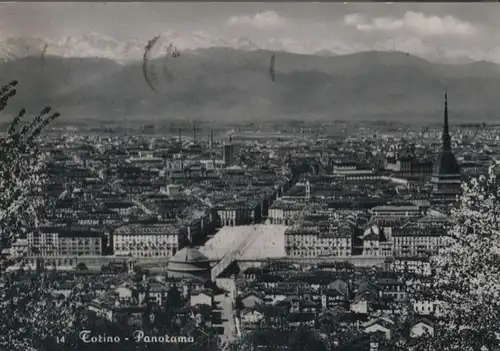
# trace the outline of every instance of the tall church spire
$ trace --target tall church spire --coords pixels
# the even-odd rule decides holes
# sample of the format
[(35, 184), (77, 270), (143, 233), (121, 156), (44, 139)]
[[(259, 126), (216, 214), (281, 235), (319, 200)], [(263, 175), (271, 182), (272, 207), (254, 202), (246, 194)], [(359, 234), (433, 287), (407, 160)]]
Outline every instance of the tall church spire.
[(449, 132), (448, 111), (448, 104), (447, 93), (445, 93), (445, 99), (444, 120), (444, 125), (442, 137), (443, 145), (443, 150), (446, 151), (451, 151), (451, 138)]
[(432, 185), (431, 199), (431, 204), (444, 205), (448, 206), (450, 204), (456, 201), (456, 197), (461, 194), (461, 174), (460, 167), (451, 149), (451, 138), (449, 132), (448, 107), (447, 93), (445, 93), (444, 122), (442, 137), (442, 150), (438, 156), (434, 165), (431, 181)]

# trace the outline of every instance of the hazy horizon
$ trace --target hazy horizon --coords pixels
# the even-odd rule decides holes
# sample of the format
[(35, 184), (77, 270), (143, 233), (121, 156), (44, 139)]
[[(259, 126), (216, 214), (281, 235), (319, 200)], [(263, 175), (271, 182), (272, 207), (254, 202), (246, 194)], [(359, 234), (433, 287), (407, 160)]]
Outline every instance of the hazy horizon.
[[(481, 3), (214, 3), (20, 3), (0, 3), (0, 75), (5, 82), (17, 79), (20, 83), (16, 100), (31, 111), (51, 104), (70, 119), (126, 121), (138, 119), (151, 122), (175, 119), (248, 122), (260, 120), (288, 121), (294, 119), (323, 120), (435, 120), (441, 116), (443, 91), (447, 90), (450, 96), (450, 117), (455, 121), (496, 121), (500, 103), (500, 67), (492, 64), (442, 65), (483, 61), (500, 64), (500, 38), (494, 35), (500, 28), (500, 9), (497, 4)], [(149, 58), (142, 63), (146, 45), (156, 35), (161, 35)], [(353, 57), (342, 56), (367, 51), (397, 52), (402, 54), (370, 53)], [(169, 54), (172, 45), (180, 50), (180, 57)], [(16, 113), (17, 107), (13, 106), (4, 113)], [(226, 47), (240, 49), (231, 51), (215, 48)]]

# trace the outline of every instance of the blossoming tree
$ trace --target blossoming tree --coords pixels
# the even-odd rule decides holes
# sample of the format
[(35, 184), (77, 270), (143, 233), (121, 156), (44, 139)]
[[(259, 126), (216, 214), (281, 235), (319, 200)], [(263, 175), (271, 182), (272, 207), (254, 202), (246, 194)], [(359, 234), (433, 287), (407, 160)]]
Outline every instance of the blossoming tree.
[[(5, 136), (0, 138), (0, 230), (2, 247), (8, 247), (21, 233), (25, 233), (28, 228), (37, 228), (42, 217), (44, 207), (41, 192), (44, 178), (42, 170), (48, 155), (40, 151), (35, 141), (41, 132), (50, 122), (59, 117), (58, 113), (50, 114), (51, 109), (47, 107), (31, 121), (21, 126), (22, 120), (25, 114), (25, 109), (21, 110), (12, 122)], [(17, 82), (14, 81), (0, 89), (0, 112), (5, 108), (9, 99), (15, 96)]]
[[(53, 290), (48, 279), (44, 279), (44, 274), (7, 273), (3, 272), (0, 278), (0, 346), (9, 350), (66, 350), (75, 340), (65, 340), (70, 337), (71, 332), (77, 330), (83, 321), (81, 308), (88, 291), (82, 286), (77, 286), (67, 299), (58, 302), (52, 295)], [(44, 128), (51, 122), (58, 117), (58, 113), (50, 113), (51, 109), (47, 107), (29, 123), (21, 123), (26, 111), (22, 109), (11, 123), (6, 134), (0, 137), (0, 228), (1, 248), (8, 248), (22, 234), (30, 230), (36, 230), (44, 218), (44, 206), (42, 187), (44, 181), (43, 170), (47, 156), (37, 146), (36, 139)], [(0, 89), (0, 112), (4, 110), (9, 99), (15, 96), (17, 83), (14, 81)], [(65, 339), (56, 339), (64, 336)]]
[(444, 249), (431, 260), (435, 275), (431, 282), (426, 284), (416, 280), (407, 281), (414, 298), (424, 298), (438, 301), (440, 317), (433, 334), (418, 338), (412, 349), (420, 351), (459, 350), (463, 351), (482, 350), (499, 350), (500, 338), (500, 167), (498, 163), (490, 167), (487, 174), (464, 183), (461, 197), (458, 206), (452, 209), (447, 232), (449, 241)]

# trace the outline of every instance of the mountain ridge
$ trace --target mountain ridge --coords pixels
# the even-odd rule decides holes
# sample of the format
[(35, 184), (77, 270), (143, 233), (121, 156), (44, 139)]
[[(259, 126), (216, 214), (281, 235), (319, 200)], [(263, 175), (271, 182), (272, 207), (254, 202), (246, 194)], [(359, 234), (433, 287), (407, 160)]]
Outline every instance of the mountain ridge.
[[(450, 118), (458, 121), (473, 120), (491, 121), (497, 118), (496, 112), (500, 107), (500, 95), (497, 88), (500, 83), (500, 66), (494, 63), (482, 62), (457, 65), (437, 64), (407, 53), (374, 51), (332, 56), (287, 53), (259, 49), (250, 51), (231, 48), (211, 48), (183, 51), (177, 59), (168, 55), (151, 59), (147, 66), (151, 82), (157, 91), (153, 91), (145, 81), (141, 60), (120, 64), (104, 58), (66, 58), (50, 55), (41, 55), (13, 60), (0, 64), (1, 85), (15, 79), (19, 81), (18, 95), (7, 113), (13, 113), (23, 107), (34, 113), (49, 105), (61, 112), (66, 119), (73, 120), (81, 118), (115, 120), (143, 119), (147, 122), (180, 118), (219, 121), (276, 120), (303, 118), (322, 120), (351, 119), (423, 120), (441, 119), (443, 94), (446, 89), (450, 97)], [(275, 83), (270, 76), (270, 57), (275, 54)]]
[[(55, 56), (68, 57), (97, 57), (110, 59), (118, 63), (127, 63), (141, 59), (148, 41), (153, 38), (139, 38), (117, 39), (95, 32), (87, 32), (77, 36), (65, 36), (57, 38), (45, 38), (34, 36), (8, 37), (2, 37), (0, 32), (0, 62), (22, 58), (26, 56), (38, 56), (44, 52)], [(180, 33), (175, 31), (167, 30), (158, 34), (159, 38), (152, 52), (152, 57), (158, 57), (164, 55), (168, 47), (172, 45), (182, 51), (190, 51), (199, 49), (215, 47), (222, 48), (232, 48), (245, 51), (264, 50), (276, 52), (288, 52), (294, 54), (309, 54), (328, 57), (349, 54), (348, 49), (344, 47), (325, 46), (310, 50), (303, 48), (299, 50), (286, 39), (272, 36), (268, 41), (257, 43), (247, 37), (236, 37), (228, 39), (223, 39), (198, 30)], [(443, 57), (430, 53), (421, 57), (436, 63), (456, 64), (469, 63), (474, 61), (467, 57)]]

